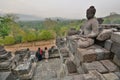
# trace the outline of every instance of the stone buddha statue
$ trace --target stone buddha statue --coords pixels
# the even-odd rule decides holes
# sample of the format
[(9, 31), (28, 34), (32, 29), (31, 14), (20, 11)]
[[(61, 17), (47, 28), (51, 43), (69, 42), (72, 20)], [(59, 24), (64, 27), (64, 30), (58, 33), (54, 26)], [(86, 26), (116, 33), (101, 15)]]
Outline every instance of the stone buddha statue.
[(99, 25), (98, 20), (94, 17), (96, 12), (96, 8), (95, 10), (94, 6), (90, 6), (90, 8), (88, 8), (86, 12), (86, 16), (88, 20), (86, 22), (81, 28), (80, 39), (78, 41), (79, 47), (86, 48), (84, 47), (88, 47), (93, 44), (94, 44), (94, 38), (98, 35), (99, 31), (98, 26), (99, 28)]

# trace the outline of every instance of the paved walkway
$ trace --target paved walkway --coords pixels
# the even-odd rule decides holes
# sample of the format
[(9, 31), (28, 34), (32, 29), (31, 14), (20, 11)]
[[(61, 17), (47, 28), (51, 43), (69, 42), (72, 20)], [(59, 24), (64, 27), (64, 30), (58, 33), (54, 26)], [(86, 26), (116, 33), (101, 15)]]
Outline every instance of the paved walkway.
[(48, 63), (47, 61), (46, 63), (45, 60), (38, 62), (37, 63), (37, 67), (35, 68), (37, 68), (34, 75), (33, 80), (58, 80), (57, 77), (57, 73), (59, 69), (60, 71), (60, 59), (59, 58), (55, 58), (53, 59), (49, 59)]

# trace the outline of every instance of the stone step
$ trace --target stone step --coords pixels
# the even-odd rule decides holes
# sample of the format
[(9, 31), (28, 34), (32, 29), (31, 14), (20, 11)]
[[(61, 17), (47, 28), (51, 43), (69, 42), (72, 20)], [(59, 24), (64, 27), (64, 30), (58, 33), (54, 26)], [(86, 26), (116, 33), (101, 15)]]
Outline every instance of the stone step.
[(101, 73), (107, 73), (109, 71), (102, 65), (103, 64), (98, 61), (94, 61), (90, 63), (83, 63), (82, 66), (83, 69), (86, 73), (90, 71), (91, 70), (96, 70)]
[(80, 59), (80, 63), (85, 62), (89, 62), (101, 60), (107, 59), (111, 58), (111, 54), (110, 51), (107, 50), (97, 45), (93, 45), (93, 46), (86, 48), (77, 48), (77, 53), (75, 55), (76, 59), (77, 57), (79, 61)]
[(99, 72), (95, 70), (91, 70), (91, 71), (88, 72), (90, 73), (84, 74), (75, 75), (71, 76), (67, 76), (61, 79), (62, 80), (105, 80), (105, 79), (102, 74), (99, 73)]
[(109, 72), (114, 72), (119, 71), (118, 67), (112, 62), (109, 60), (101, 60), (100, 62), (107, 68)]
[(113, 73), (105, 73), (107, 74), (103, 74), (103, 75), (105, 79), (106, 80), (120, 80), (120, 78), (118, 76)]

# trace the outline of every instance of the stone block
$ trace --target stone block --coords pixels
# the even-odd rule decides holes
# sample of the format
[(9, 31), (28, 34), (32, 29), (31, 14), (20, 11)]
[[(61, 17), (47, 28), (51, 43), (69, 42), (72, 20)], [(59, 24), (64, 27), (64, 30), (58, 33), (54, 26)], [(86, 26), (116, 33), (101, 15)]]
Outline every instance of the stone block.
[(118, 67), (113, 63), (109, 60), (101, 60), (100, 62), (107, 68), (109, 72), (113, 72), (118, 71)]
[(120, 32), (114, 32), (113, 34), (112, 32), (111, 39), (111, 40), (115, 42), (120, 43)]
[(80, 55), (77, 53), (75, 53), (74, 56), (74, 60), (73, 61), (77, 68), (78, 67), (80, 66)]
[(120, 67), (120, 59), (117, 59), (119, 58), (115, 55), (113, 59), (113, 62)]
[(20, 79), (25, 80), (29, 80), (30, 79), (31, 80), (34, 74), (34, 72), (36, 68), (36, 63), (33, 63), (29, 72), (29, 73), (24, 74), (20, 75), (19, 76)]
[(105, 73), (109, 71), (98, 61), (94, 61), (90, 63), (84, 63), (82, 64), (82, 68), (83, 68), (85, 72), (87, 72), (91, 70), (96, 70), (101, 73)]
[(74, 80), (73, 76), (65, 76), (65, 77), (60, 80)]
[(105, 43), (104, 48), (110, 51), (112, 46), (112, 42), (113, 44), (112, 40), (106, 40)]
[(120, 60), (120, 43), (113, 42), (112, 49), (111, 47), (111, 52), (115, 53), (115, 54)]
[(76, 73), (77, 72), (76, 65), (71, 61), (66, 61), (67, 68), (69, 73)]
[(104, 58), (104, 56), (105, 54), (103, 49), (95, 49), (95, 53), (97, 54), (97, 60), (103, 60)]
[(5, 61), (7, 62), (1, 62), (0, 65), (0, 70), (3, 70), (1, 71), (6, 70), (10, 70), (12, 65), (11, 66), (11, 62), (9, 61)]
[(95, 49), (85, 49), (77, 48), (77, 54), (80, 56), (78, 56), (80, 60), (80, 62), (88, 62), (95, 61), (97, 57), (97, 55), (94, 50)]
[(91, 70), (90, 72), (89, 70), (89, 74), (93, 74), (96, 78), (95, 80), (105, 80), (105, 79), (102, 74), (95, 70)]
[(115, 72), (115, 73), (120, 79), (120, 72)]
[(19, 65), (14, 69), (14, 73), (18, 74), (16, 75), (28, 74), (31, 68), (32, 64), (31, 62), (26, 62), (24, 63)]
[(114, 54), (109, 51), (105, 49), (103, 49), (104, 51), (104, 59), (111, 59), (111, 55)]
[(76, 53), (74, 56), (74, 60), (73, 61), (77, 68), (78, 67), (80, 66), (80, 59), (77, 55)]
[(108, 74), (103, 74), (103, 76), (104, 76), (106, 80), (120, 80), (118, 76), (117, 76), (113, 73), (106, 73)]
[(0, 80), (16, 80), (16, 77), (10, 72), (0, 72)]
[(79, 66), (77, 69), (77, 73), (82, 74), (84, 74), (85, 73), (83, 69), (82, 70), (82, 66)]
[(83, 75), (74, 75), (73, 78), (75, 80), (85, 80)]
[(0, 60), (1, 62), (7, 60), (12, 57), (11, 52), (6, 52), (5, 54), (1, 55), (0, 56)]

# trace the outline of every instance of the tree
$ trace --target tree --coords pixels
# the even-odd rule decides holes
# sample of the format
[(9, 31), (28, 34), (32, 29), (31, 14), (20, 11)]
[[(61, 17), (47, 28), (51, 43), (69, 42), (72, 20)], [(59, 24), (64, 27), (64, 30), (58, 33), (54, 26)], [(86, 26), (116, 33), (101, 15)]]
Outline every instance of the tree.
[(8, 24), (11, 20), (8, 18), (4, 17), (0, 17), (0, 36), (4, 39), (6, 35), (7, 37), (10, 31), (8, 25)]

